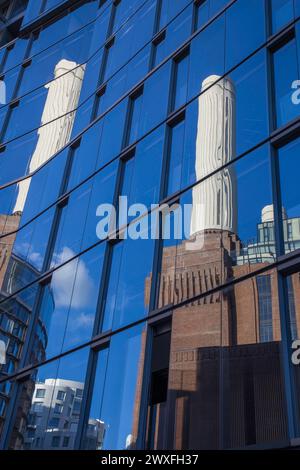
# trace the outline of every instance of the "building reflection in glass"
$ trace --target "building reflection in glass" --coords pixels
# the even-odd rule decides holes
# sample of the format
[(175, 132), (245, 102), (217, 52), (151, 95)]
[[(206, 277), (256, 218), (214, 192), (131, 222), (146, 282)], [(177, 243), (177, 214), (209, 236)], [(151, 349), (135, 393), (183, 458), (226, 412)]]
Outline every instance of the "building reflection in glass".
[[(162, 247), (157, 307), (167, 307), (203, 293), (202, 298), (179, 308), (174, 308), (172, 321), (155, 327), (150, 368), (151, 376), (147, 421), (147, 446), (156, 449), (193, 449), (236, 448), (283, 440), (287, 434), (287, 427), (281, 359), (281, 335), (276, 270), (254, 275), (259, 268), (266, 267), (275, 259), (274, 222), (274, 210), (271, 197), (260, 209), (261, 219), (255, 221), (256, 236), (246, 240), (240, 230), (238, 206), (241, 193), (235, 166), (232, 162), (235, 157), (235, 89), (232, 81), (225, 79), (212, 86), (218, 77), (214, 76), (204, 80), (198, 105), (199, 109), (195, 169), (197, 180), (214, 173), (190, 191), (193, 207), (191, 214), (189, 239), (180, 242), (172, 240)], [(141, 431), (139, 427), (142, 399), (142, 389), (145, 361), (146, 331), (138, 326), (112, 338), (110, 348), (99, 353), (90, 414), (85, 428), (84, 445), (85, 449), (135, 449)], [(11, 444), (16, 448), (74, 448), (84, 382), (49, 378), (41, 382), (33, 380), (29, 397), (22, 408), (28, 412), (29, 419), (18, 442)], [(297, 337), (300, 318), (296, 308), (299, 291), (299, 273), (287, 279), (291, 332), (293, 338)], [(300, 246), (299, 218), (289, 219), (284, 207), (282, 213), (283, 224), (291, 246)], [(215, 289), (230, 280), (237, 279), (246, 274), (254, 274), (251, 278), (219, 291)], [(145, 281), (145, 305), (149, 304), (150, 287), (152, 280), (150, 275)], [(47, 314), (49, 323), (55, 307), (47, 298)], [(223, 164), (228, 164), (223, 170), (217, 171)], [(12, 217), (19, 217), (17, 210)]]

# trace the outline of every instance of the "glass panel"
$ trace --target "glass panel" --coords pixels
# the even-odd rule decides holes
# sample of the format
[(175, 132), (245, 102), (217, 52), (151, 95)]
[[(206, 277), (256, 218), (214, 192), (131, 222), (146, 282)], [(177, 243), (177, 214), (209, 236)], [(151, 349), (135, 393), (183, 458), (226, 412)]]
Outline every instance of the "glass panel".
[(166, 36), (164, 54), (165, 54), (164, 58), (175, 51), (178, 48), (190, 37), (192, 26), (192, 22), (193, 8), (191, 4), (178, 16), (174, 18), (174, 19), (167, 28), (167, 34)]
[[(219, 79), (224, 73), (224, 55), (225, 33), (225, 15), (223, 15), (202, 31), (192, 42), (191, 46), (190, 59), (189, 88), (188, 99), (192, 98), (199, 95), (202, 89), (204, 81), (210, 79), (211, 83)], [(212, 36), (215, 40), (211, 40)]]
[[(66, 73), (76, 74), (76, 68), (82, 64), (88, 59), (89, 45), (93, 30), (94, 25), (83, 29), (34, 57), (31, 64), (25, 68), (18, 94), (19, 97), (38, 87), (43, 86), (49, 87), (51, 81)], [(82, 76), (85, 73), (83, 68)]]
[(126, 139), (125, 146), (129, 145), (138, 139), (139, 135), (139, 129), (141, 118), (143, 96), (142, 92), (137, 95), (129, 99), (129, 105), (128, 103), (129, 109), (128, 124), (128, 138)]
[(27, 49), (29, 42), (28, 38), (23, 38), (25, 39), (18, 38), (18, 39), (6, 48), (6, 55), (5, 60), (3, 66), (3, 71), (7, 71), (18, 65), (22, 62), (25, 57), (25, 53)]
[(274, 74), (274, 87), (276, 110), (276, 122), (278, 128), (299, 115), (299, 106), (293, 102), (293, 90), (292, 85), (299, 76), (298, 69), (296, 41), (292, 40), (278, 50), (273, 54)]
[[(268, 263), (276, 261), (274, 219), (269, 148), (265, 145), (226, 168), (220, 176), (223, 180), (223, 192), (221, 198), (223, 202), (223, 227), (224, 243), (228, 257), (224, 259), (225, 267), (225, 281), (233, 277), (239, 277), (263, 267)], [(255, 187), (255, 199), (251, 189)]]
[[(13, 233), (5, 238), (1, 239), (1, 249), (6, 255), (1, 266), (1, 290), (7, 294), (12, 294), (29, 283), (37, 279), (43, 270), (45, 255), (47, 249), (54, 213), (53, 209), (46, 212), (33, 222), (18, 231)], [(17, 230), (20, 217), (16, 215), (8, 216), (7, 224), (11, 230)]]
[(154, 68), (164, 60), (167, 54), (166, 51), (166, 40), (165, 36), (163, 36), (158, 39), (157, 39), (153, 45), (153, 60), (150, 68)]
[(119, 328), (133, 322), (146, 316), (149, 307), (146, 303), (145, 298), (145, 285), (152, 270), (154, 247), (154, 241), (151, 237), (151, 228), (148, 217), (144, 217), (138, 222), (132, 222), (129, 226), (127, 235), (128, 239), (120, 241), (118, 244), (112, 247), (111, 263), (105, 301), (103, 319), (102, 331)]
[[(264, 43), (266, 37), (265, 26), (265, 3), (260, 0), (250, 0), (252, 1), (237, 0), (226, 12), (226, 60), (225, 67), (227, 71), (239, 63), (252, 52)], [(252, 27), (255, 23), (255, 28)]]
[(71, 189), (91, 175), (95, 169), (96, 164), (99, 154), (99, 149), (101, 138), (103, 122), (99, 121), (85, 132), (82, 136), (80, 144), (73, 152), (72, 165), (68, 183), (68, 189)]
[(177, 0), (174, 4), (174, 0), (163, 0), (162, 5), (160, 17), (160, 22), (159, 29), (161, 29), (174, 18), (179, 15), (180, 12), (190, 3), (189, 0)]
[(105, 116), (103, 122), (103, 128), (100, 147), (99, 152), (99, 160), (96, 168), (98, 168), (106, 163), (110, 161), (120, 153), (122, 146), (123, 141), (124, 129), (126, 117), (126, 108), (127, 100), (124, 100)]
[[(271, 271), (268, 275), (271, 286), (271, 296), (261, 289), (261, 283), (254, 279), (237, 284), (232, 288), (222, 292), (217, 292), (174, 310), (173, 315), (167, 393), (150, 402), (148, 437), (151, 448), (158, 449), (166, 449), (175, 448), (179, 450), (196, 449), (238, 448), (258, 444), (274, 443), (287, 437), (286, 411), (284, 397), (283, 373), (280, 362), (280, 326), (275, 272)], [(271, 317), (273, 332), (273, 337), (263, 340), (259, 338), (260, 325), (265, 319), (266, 306)]]
[(210, 19), (221, 10), (229, 3), (228, 0), (196, 0), (195, 7), (195, 30), (199, 29), (205, 25), (208, 21)]
[[(169, 88), (171, 72), (171, 63), (170, 61), (163, 66), (144, 83), (143, 101), (143, 105), (141, 119), (141, 136), (143, 136), (166, 118), (168, 109), (168, 100), (169, 98), (168, 93), (161, 93), (161, 90), (168, 90)], [(153, 100), (153, 96), (159, 96), (160, 100)]]
[(145, 328), (143, 324), (112, 337), (109, 350), (99, 352), (91, 405), (84, 443), (84, 449), (113, 449), (117, 450), (134, 449), (138, 435), (139, 414), (141, 403), (141, 391), (143, 375), (143, 361), (145, 350)]
[(209, 20), (210, 0), (198, 0), (195, 5), (195, 30), (199, 29)]
[[(267, 145), (246, 156), (204, 180), (182, 195), (178, 205), (172, 204), (170, 210), (174, 209), (171, 219), (171, 236), (164, 237), (161, 256), (160, 278), (159, 307), (177, 303), (214, 288), (223, 283), (259, 269), (267, 264), (276, 260), (270, 165)], [(202, 170), (200, 162), (204, 161), (205, 154), (198, 152), (197, 171)], [(255, 202), (251, 191), (252, 187), (257, 187)]]
[(272, 34), (277, 32), (288, 23), (294, 19), (294, 4), (293, 0), (271, 0), (272, 14)]
[[(90, 340), (92, 336), (98, 298), (98, 294), (102, 272), (105, 244), (101, 244), (78, 258), (71, 261), (54, 272), (50, 282), (42, 288), (40, 304), (38, 308), (38, 325), (36, 330), (38, 339), (38, 331), (43, 331), (45, 339), (43, 346), (43, 361)], [(31, 364), (36, 361), (35, 352), (40, 344), (37, 338), (27, 363)]]
[[(250, 149), (263, 140), (268, 136), (269, 132), (268, 103), (268, 86), (267, 75), (266, 54), (264, 50), (256, 54), (233, 72), (228, 75), (228, 81), (226, 87), (230, 86), (234, 109), (234, 127), (235, 131), (234, 143), (235, 151), (237, 156)], [(225, 100), (224, 106), (226, 106), (226, 95)]]
[(45, 11), (55, 7), (59, 5), (61, 2), (62, 4), (64, 0), (47, 0), (43, 10)]
[[(95, 19), (96, 12), (98, 11), (98, 0), (90, 0), (92, 1), (85, 2), (67, 14), (63, 13), (59, 18), (55, 18), (52, 22), (45, 24), (41, 30), (38, 37), (34, 42), (32, 47), (31, 54), (34, 55), (71, 34), (75, 31), (86, 25), (91, 21)], [(37, 13), (36, 6), (35, 8), (35, 13)]]
[[(80, 411), (83, 398), (75, 398), (77, 389), (83, 391), (85, 382), (85, 377), (89, 349), (83, 349), (56, 361), (40, 367), (32, 372), (30, 379), (21, 384), (16, 405), (18, 410), (10, 440), (9, 448), (17, 450), (46, 450), (67, 448), (75, 450), (75, 440), (77, 432)], [(42, 386), (46, 391), (43, 399), (36, 397), (36, 390)], [(64, 400), (57, 403), (57, 395), (60, 391), (64, 393)]]
[(299, 164), (300, 140), (299, 138), (278, 150), (279, 165), (280, 169), (280, 181), (282, 205), (283, 228), (282, 226), (284, 238), (284, 250), (286, 254), (300, 248), (300, 209), (299, 192), (298, 177), (297, 179)]
[(295, 421), (297, 437), (300, 435), (300, 405), (299, 398), (300, 376), (300, 370), (299, 366), (300, 362), (300, 353), (299, 349), (300, 343), (300, 334), (299, 330), (300, 326), (299, 297), (299, 281), (300, 277), (299, 268), (297, 268), (295, 272), (289, 275), (284, 279), (285, 285), (285, 296), (287, 315), (287, 319), (289, 328), (289, 332), (291, 344), (287, 344), (288, 352), (291, 356), (290, 358), (294, 403)]
[(159, 200), (161, 173), (164, 141), (164, 125), (140, 142), (136, 149), (135, 156), (127, 162), (125, 164), (124, 174), (122, 187), (120, 193), (127, 198), (128, 207), (134, 204), (142, 204), (145, 206), (141, 213), (143, 213), (150, 208), (151, 204), (157, 204)]
[(170, 195), (174, 193), (179, 190), (181, 181), (182, 160), (184, 141), (185, 121), (181, 121), (180, 123), (169, 129), (169, 161), (169, 169), (168, 184), (167, 188), (166, 195)]

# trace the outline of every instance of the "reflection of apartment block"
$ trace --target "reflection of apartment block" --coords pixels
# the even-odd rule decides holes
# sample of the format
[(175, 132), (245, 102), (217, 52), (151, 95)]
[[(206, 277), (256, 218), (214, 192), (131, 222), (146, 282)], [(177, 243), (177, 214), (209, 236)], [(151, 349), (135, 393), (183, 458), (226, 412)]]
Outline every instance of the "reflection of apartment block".
[[(253, 444), (258, 440), (280, 439), (280, 435), (271, 435), (281, 429), (284, 436), (285, 418), (281, 412), (275, 415), (273, 400), (278, 403), (278, 410), (282, 410), (283, 398), (279, 354), (280, 331), (276, 273), (272, 272), (235, 285), (221, 293), (215, 293), (175, 310), (173, 314), (167, 401), (159, 404), (156, 411), (154, 447), (183, 449), (202, 448), (217, 448), (221, 445), (236, 447)], [(241, 243), (234, 234), (206, 230), (203, 248), (191, 251), (192, 241), (180, 243), (178, 247), (164, 248), (159, 297), (159, 307), (185, 300), (218, 286), (222, 282), (241, 276), (262, 267), (263, 263), (236, 265), (235, 257), (230, 256), (241, 251)], [(219, 443), (219, 431), (222, 419), (227, 430), (225, 442)], [(224, 398), (224, 410), (220, 408), (220, 395)], [(256, 412), (261, 421), (255, 420)], [(249, 419), (249, 409), (253, 416)], [(297, 290), (300, 295), (300, 283)], [(238, 414), (232, 412), (239, 409)]]
[[(35, 387), (25, 435), (25, 448), (30, 449), (59, 449), (66, 450), (74, 448), (74, 442), (76, 436), (82, 399), (84, 383), (60, 379), (46, 379), (45, 382), (37, 382)], [(101, 448), (104, 435), (104, 423), (98, 420), (94, 420), (89, 423), (88, 437), (91, 448)]]

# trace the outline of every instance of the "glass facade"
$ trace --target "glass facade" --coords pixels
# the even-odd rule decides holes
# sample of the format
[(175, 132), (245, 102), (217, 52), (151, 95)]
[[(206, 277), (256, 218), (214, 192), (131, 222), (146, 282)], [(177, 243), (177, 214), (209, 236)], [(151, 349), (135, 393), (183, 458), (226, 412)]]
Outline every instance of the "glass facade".
[(29, 450), (121, 450), (125, 449), (184, 450), (291, 447), (300, 437), (300, 354), (296, 356), (300, 331), (300, 196), (299, 191), (300, 145), (300, 0), (83, 0), (11, 1), (0, 12), (7, 19), (0, 31), (0, 449)]

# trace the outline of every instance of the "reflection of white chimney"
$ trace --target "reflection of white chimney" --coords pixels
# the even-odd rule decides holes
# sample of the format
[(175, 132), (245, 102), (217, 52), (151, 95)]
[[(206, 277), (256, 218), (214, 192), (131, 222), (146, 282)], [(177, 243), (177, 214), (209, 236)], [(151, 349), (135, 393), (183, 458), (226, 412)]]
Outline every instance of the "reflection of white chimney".
[[(197, 181), (216, 170), (224, 164), (231, 161), (235, 156), (235, 141), (236, 137), (235, 122), (235, 92), (233, 84), (229, 79), (221, 79), (214, 75), (205, 79), (202, 84), (201, 94), (199, 98), (199, 110), (196, 149), (196, 160), (195, 165)], [(233, 168), (227, 168), (204, 181), (193, 189), (193, 205), (191, 221), (191, 235), (206, 229), (221, 229), (236, 233), (236, 180)]]
[[(54, 73), (54, 80), (45, 85), (48, 90), (47, 98), (45, 104), (41, 120), (41, 126), (38, 131), (38, 141), (36, 147), (29, 164), (29, 173), (36, 170), (47, 161), (68, 142), (73, 126), (75, 116), (75, 112), (70, 112), (77, 106), (81, 89), (85, 66), (80, 66), (75, 69), (77, 63), (63, 59), (57, 63)], [(23, 211), (31, 180), (31, 177), (18, 184), (18, 197), (13, 212), (14, 213)], [(67, 114), (58, 120), (57, 117)]]

